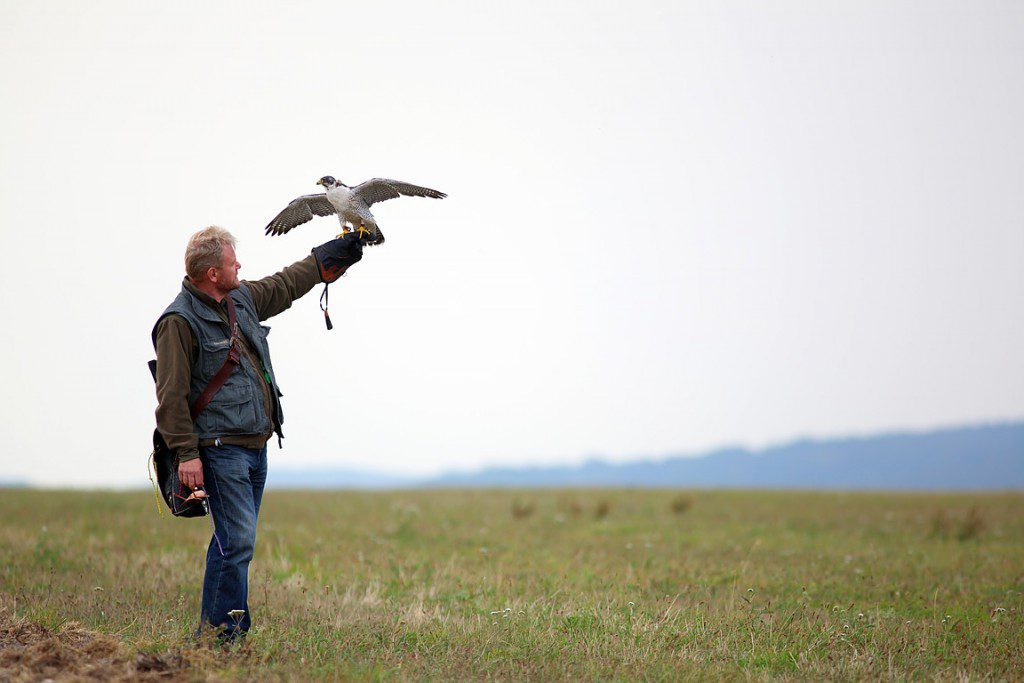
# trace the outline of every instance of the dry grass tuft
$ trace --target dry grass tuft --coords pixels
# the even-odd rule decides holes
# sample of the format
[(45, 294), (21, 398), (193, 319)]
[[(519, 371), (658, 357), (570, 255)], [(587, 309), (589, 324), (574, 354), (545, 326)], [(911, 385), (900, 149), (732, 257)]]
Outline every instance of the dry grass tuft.
[(692, 497), (685, 495), (678, 495), (671, 501), (671, 509), (674, 514), (681, 515), (689, 511), (694, 506), (694, 501)]
[(518, 519), (523, 519), (532, 515), (536, 509), (536, 505), (533, 501), (525, 502), (518, 499), (513, 499), (511, 509), (513, 518)]
[(976, 506), (972, 506), (967, 512), (964, 518), (961, 522), (957, 534), (957, 538), (962, 541), (973, 539), (979, 536), (984, 530), (986, 526), (985, 520)]
[(960, 541), (967, 541), (979, 537), (984, 531), (987, 525), (984, 517), (977, 506), (971, 506), (960, 519), (944, 509), (935, 510), (931, 519), (931, 536), (946, 539), (955, 538)]

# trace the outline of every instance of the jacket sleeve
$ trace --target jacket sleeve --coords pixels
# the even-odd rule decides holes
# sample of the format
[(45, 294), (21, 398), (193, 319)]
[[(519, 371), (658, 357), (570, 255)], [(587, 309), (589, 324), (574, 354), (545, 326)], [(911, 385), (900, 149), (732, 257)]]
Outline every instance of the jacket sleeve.
[(290, 308), (292, 302), (309, 292), (321, 280), (315, 257), (310, 255), (275, 274), (255, 281), (245, 281), (255, 304), (260, 321), (265, 320)]
[(161, 320), (157, 327), (156, 336), (157, 370), (156, 388), (158, 404), (156, 411), (157, 427), (171, 451), (177, 455), (179, 463), (199, 457), (198, 438), (194, 431), (188, 403), (190, 384), (191, 368), (196, 356), (194, 335), (188, 323), (180, 316), (171, 314)]

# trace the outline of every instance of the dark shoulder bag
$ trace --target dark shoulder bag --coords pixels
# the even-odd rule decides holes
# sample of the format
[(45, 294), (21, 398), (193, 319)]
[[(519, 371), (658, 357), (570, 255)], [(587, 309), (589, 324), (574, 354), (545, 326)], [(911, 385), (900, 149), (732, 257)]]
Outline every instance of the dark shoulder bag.
[[(200, 517), (208, 514), (208, 510), (199, 499), (186, 500), (191, 493), (180, 482), (175, 455), (167, 445), (159, 430), (155, 429), (153, 433), (153, 450), (151, 456), (159, 491), (172, 515), (179, 517)], [(229, 298), (228, 314), (231, 333), (229, 351), (224, 363), (190, 407), (190, 414), (193, 421), (207, 406), (226, 381), (236, 366), (240, 364), (240, 352), (238, 348), (238, 330), (234, 300)], [(156, 379), (156, 360), (151, 360), (148, 364), (155, 383)]]

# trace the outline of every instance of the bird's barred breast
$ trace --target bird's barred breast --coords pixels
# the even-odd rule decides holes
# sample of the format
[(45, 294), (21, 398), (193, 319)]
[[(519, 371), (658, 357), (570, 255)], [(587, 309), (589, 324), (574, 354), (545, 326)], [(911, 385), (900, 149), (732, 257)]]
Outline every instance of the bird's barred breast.
[(327, 199), (334, 207), (338, 213), (346, 213), (351, 210), (352, 206), (353, 194), (348, 187), (341, 186), (332, 188), (326, 192)]

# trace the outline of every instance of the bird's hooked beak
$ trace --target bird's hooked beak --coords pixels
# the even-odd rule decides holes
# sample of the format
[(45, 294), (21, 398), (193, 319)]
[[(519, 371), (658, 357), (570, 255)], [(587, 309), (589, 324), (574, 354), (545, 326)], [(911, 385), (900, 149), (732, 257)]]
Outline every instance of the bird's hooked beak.
[(324, 179), (321, 179), (316, 182), (316, 185), (322, 186), (326, 186), (326, 185), (323, 180)]

